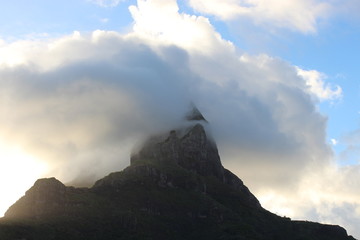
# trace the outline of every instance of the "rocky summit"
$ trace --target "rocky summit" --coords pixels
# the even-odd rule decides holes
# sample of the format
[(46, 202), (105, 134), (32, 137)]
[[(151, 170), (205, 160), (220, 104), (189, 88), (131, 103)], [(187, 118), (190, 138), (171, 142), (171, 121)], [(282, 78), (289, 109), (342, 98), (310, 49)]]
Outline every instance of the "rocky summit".
[(38, 240), (75, 239), (127, 240), (134, 239), (179, 239), (219, 239), (290, 240), (349, 240), (353, 239), (342, 227), (303, 221), (292, 221), (288, 218), (278, 216), (262, 208), (259, 202), (239, 178), (222, 166), (215, 142), (206, 132), (207, 122), (199, 110), (194, 108), (187, 116), (188, 125), (148, 139), (140, 150), (132, 155), (130, 166), (119, 172), (114, 172), (99, 180), (90, 188), (77, 188), (66, 186), (54, 178), (40, 179), (6, 212), (5, 217), (0, 220), (0, 240)]

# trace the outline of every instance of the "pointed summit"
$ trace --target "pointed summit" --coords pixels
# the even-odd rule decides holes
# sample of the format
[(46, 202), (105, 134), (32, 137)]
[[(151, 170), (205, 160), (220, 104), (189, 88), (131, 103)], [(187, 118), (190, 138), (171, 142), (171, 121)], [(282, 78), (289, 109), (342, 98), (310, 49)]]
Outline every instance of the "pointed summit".
[(186, 115), (186, 120), (191, 121), (203, 121), (207, 122), (207, 121), (197, 107), (192, 103), (191, 105), (191, 109)]

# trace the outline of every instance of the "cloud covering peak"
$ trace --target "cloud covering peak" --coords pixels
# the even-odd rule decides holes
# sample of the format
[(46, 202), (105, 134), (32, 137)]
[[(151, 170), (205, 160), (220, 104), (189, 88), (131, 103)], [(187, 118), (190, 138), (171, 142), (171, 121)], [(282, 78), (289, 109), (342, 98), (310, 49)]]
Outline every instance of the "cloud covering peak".
[(189, 102), (193, 101), (203, 109), (211, 122), (224, 155), (224, 162), (236, 169), (251, 169), (261, 163), (264, 169), (272, 169), (274, 173), (269, 176), (265, 172), (255, 179), (247, 170), (236, 172), (250, 181), (255, 188), (266, 182), (270, 184), (281, 184), (282, 180), (294, 181), (311, 161), (324, 162), (331, 154), (325, 143), (325, 120), (316, 110), (303, 78), (297, 76), (297, 69), (284, 61), (264, 55), (254, 56), (238, 53), (231, 43), (222, 39), (206, 18), (178, 13), (176, 1), (148, 1), (138, 0), (138, 6), (132, 6), (131, 11), (134, 17), (134, 32), (124, 35), (115, 32), (99, 31), (83, 35), (78, 32), (58, 39), (46, 41), (22, 41), (3, 45), (2, 52), (17, 49), (17, 61), (5, 58), (0, 72), (1, 80), (2, 98), (8, 100), (2, 107), (1, 123), (2, 137), (10, 143), (21, 145), (24, 150), (55, 166), (59, 178), (67, 182), (80, 175), (86, 167), (88, 173), (98, 177), (116, 167), (122, 168), (127, 164), (130, 146), (141, 136), (169, 127), (181, 118)]

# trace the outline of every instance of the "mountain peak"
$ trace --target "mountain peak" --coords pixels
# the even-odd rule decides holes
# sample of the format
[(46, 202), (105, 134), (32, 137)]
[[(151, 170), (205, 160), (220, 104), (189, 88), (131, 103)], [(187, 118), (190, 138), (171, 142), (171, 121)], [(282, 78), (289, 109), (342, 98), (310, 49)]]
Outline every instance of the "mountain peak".
[(205, 176), (212, 175), (222, 179), (224, 174), (217, 148), (215, 143), (209, 139), (204, 128), (200, 123), (197, 123), (186, 129), (171, 130), (168, 135), (150, 138), (138, 153), (132, 155), (131, 160), (132, 165), (138, 161), (142, 161), (144, 159), (152, 159), (153, 161), (174, 163), (186, 169), (194, 171), (201, 175)]
[(191, 109), (186, 115), (186, 120), (191, 121), (203, 121), (207, 122), (207, 121), (197, 107), (193, 104), (191, 104)]
[(195, 124), (185, 129), (172, 130), (168, 135), (155, 137), (150, 138), (143, 146), (141, 150), (131, 156), (131, 166), (143, 165), (144, 162), (165, 165), (176, 165), (180, 169), (192, 172), (203, 177), (210, 177), (215, 178), (222, 183), (227, 185), (232, 188), (242, 192), (243, 196), (243, 202), (250, 206), (261, 208), (261, 206), (259, 202), (238, 177), (222, 166), (216, 143), (208, 137), (204, 127), (199, 123), (195, 123)]
[(342, 227), (301, 221), (295, 221), (275, 215), (262, 208), (259, 202), (238, 177), (222, 166), (216, 143), (209, 137), (203, 125), (206, 120), (195, 106), (187, 117), (188, 121), (194, 121), (181, 128), (172, 130), (168, 133), (150, 138), (137, 153), (131, 156), (131, 165), (122, 171), (112, 173), (96, 182), (92, 188), (79, 188), (67, 187), (55, 178), (39, 179), (7, 212), (4, 219), (0, 220), (0, 240), (25, 239), (65, 239), (88, 240), (105, 239), (109, 240), (134, 239), (173, 239), (177, 240), (208, 239), (243, 239), (266, 240), (278, 239), (353, 240)]

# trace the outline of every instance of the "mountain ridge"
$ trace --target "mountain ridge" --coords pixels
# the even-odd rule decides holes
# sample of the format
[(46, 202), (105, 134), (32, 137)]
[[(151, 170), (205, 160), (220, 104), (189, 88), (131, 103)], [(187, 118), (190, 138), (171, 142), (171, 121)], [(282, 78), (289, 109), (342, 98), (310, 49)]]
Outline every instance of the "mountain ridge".
[(256, 198), (236, 175), (222, 166), (216, 143), (209, 137), (203, 125), (208, 123), (197, 109), (185, 118), (190, 122), (187, 128), (172, 130), (167, 134), (150, 138), (137, 153), (131, 155), (130, 166), (119, 172), (114, 172), (97, 181), (91, 188), (76, 188), (66, 186), (55, 178), (39, 179), (6, 213), (4, 218), (0, 220), (0, 239), (8, 240), (19, 239), (125, 239), (246, 239), (270, 240), (275, 239), (353, 240), (342, 227), (303, 221), (292, 221), (288, 218), (278, 216), (264, 209)]

